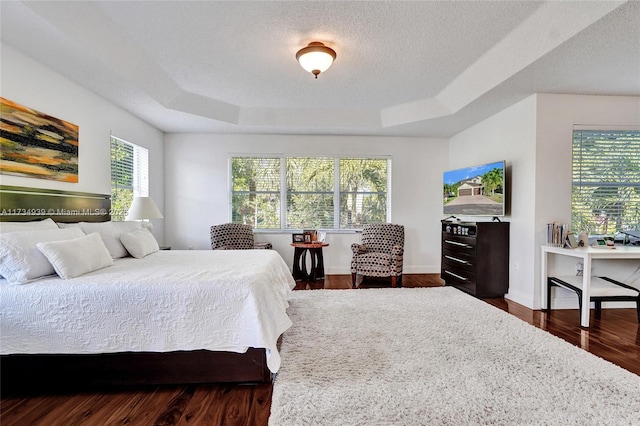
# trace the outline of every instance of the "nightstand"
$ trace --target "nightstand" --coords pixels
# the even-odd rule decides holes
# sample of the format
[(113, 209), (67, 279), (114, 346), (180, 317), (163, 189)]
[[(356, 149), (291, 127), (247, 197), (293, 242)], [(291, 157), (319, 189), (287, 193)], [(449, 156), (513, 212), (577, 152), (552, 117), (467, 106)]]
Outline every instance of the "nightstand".
[[(314, 282), (318, 280), (324, 280), (324, 266), (322, 248), (330, 245), (327, 243), (290, 243), (294, 248), (294, 252), (293, 269), (292, 274), (295, 280), (300, 280), (306, 282)], [(311, 259), (311, 267), (309, 272), (307, 272), (306, 263), (306, 255), (308, 251)]]

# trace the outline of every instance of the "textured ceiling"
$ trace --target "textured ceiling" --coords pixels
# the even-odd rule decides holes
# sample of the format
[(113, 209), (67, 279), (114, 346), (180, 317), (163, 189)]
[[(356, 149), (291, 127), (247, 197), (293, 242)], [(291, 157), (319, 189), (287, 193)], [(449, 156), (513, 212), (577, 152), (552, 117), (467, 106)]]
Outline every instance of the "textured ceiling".
[[(640, 95), (640, 1), (535, 2), (521, 1), (280, 1), (78, 1), (1, 1), (1, 39), (166, 132), (192, 132), (449, 136), (535, 92), (610, 95)], [(334, 65), (316, 80), (295, 62), (295, 52), (312, 41), (320, 41), (334, 48), (338, 54)]]

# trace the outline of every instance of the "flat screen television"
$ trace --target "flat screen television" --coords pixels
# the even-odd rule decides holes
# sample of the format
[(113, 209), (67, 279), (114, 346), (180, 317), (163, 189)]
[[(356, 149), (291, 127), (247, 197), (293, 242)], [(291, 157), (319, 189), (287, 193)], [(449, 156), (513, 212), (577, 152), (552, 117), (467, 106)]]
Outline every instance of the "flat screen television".
[(483, 216), (501, 217), (505, 215), (505, 161), (496, 162), (447, 171), (443, 175), (443, 214), (448, 215)]

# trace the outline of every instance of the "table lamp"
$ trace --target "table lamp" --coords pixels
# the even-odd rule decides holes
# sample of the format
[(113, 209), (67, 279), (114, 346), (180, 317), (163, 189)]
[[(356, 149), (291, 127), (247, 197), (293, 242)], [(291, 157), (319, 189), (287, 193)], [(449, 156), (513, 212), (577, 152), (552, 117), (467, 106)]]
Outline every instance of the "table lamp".
[(156, 205), (150, 197), (134, 197), (133, 201), (126, 217), (126, 221), (133, 220), (162, 219), (163, 217), (162, 213), (159, 210)]

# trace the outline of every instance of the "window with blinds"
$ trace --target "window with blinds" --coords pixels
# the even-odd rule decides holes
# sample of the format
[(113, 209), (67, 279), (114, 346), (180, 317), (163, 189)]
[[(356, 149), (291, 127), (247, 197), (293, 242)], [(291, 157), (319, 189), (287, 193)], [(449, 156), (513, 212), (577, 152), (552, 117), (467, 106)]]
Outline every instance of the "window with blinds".
[(325, 229), (334, 227), (334, 160), (330, 158), (286, 158), (286, 178), (287, 182), (286, 199), (286, 228), (297, 229)]
[(231, 159), (232, 211), (231, 215), (233, 223), (251, 224), (254, 228), (267, 229), (280, 229), (281, 171), (281, 158), (236, 157)]
[(387, 196), (391, 164), (389, 160), (383, 159), (350, 159), (340, 159), (340, 228), (361, 228), (364, 224), (373, 223), (382, 223), (387, 222), (388, 211)]
[(256, 229), (351, 229), (360, 228), (367, 223), (387, 222), (389, 218), (388, 194), (391, 160), (387, 158), (284, 157), (231, 157), (231, 218), (234, 223), (250, 224)]
[(148, 196), (149, 192), (148, 153), (147, 149), (123, 140), (112, 136), (111, 139), (111, 184), (112, 220), (117, 221), (124, 221), (134, 196)]
[(633, 230), (640, 230), (640, 131), (636, 130), (621, 131), (617, 130), (573, 130), (572, 203), (572, 229), (578, 232), (584, 230), (591, 235), (610, 235), (620, 231)]

